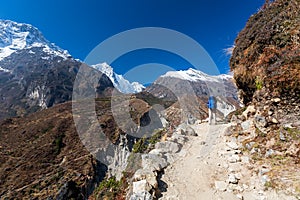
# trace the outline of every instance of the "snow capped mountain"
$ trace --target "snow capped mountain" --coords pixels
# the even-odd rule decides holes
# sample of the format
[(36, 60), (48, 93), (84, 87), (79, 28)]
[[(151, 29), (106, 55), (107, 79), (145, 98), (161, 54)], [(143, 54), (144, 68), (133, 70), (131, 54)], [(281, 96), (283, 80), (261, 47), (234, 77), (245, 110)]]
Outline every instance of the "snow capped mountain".
[(208, 97), (212, 95), (217, 97), (218, 110), (218, 114), (223, 117), (227, 116), (232, 111), (239, 107), (239, 104), (237, 96), (237, 90), (235, 86), (231, 75), (226, 75), (224, 74), (216, 76), (212, 76), (195, 69), (191, 68), (187, 70), (174, 71), (170, 71), (165, 74), (161, 76), (151, 85), (144, 90), (150, 93), (157, 98), (161, 98), (168, 101), (176, 101), (181, 98), (184, 103), (188, 107), (184, 108), (187, 116), (191, 113), (199, 118), (206, 116), (205, 110), (207, 110), (206, 104)]
[(137, 93), (142, 91), (145, 87), (139, 83), (137, 82), (133, 82), (131, 83), (127, 80), (121, 75), (116, 74), (113, 70), (113, 68), (106, 63), (99, 63), (101, 64), (92, 65), (92, 67), (100, 71), (109, 77), (115, 87), (120, 91), (124, 93)]
[(196, 82), (199, 81), (218, 82), (225, 80), (231, 79), (234, 78), (230, 75), (223, 74), (215, 76), (212, 76), (198, 70), (197, 70), (190, 68), (188, 70), (172, 71), (168, 72), (160, 77), (169, 77), (178, 78), (184, 80)]
[[(41, 32), (36, 28), (31, 25), (22, 23), (18, 23), (8, 20), (0, 20), (0, 61), (14, 53), (20, 50), (29, 49), (36, 47), (37, 48), (42, 48), (45, 53), (61, 57), (65, 59), (71, 56), (67, 51), (63, 50), (52, 43), (45, 39)], [(30, 52), (34, 55), (34, 50)]]

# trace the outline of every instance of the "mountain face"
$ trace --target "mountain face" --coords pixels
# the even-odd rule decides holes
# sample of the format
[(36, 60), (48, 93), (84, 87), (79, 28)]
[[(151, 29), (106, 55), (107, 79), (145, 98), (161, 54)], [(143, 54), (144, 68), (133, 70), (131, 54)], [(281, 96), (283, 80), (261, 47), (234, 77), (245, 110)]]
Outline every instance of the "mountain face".
[[(168, 101), (179, 101), (170, 107), (168, 112), (170, 117), (179, 116), (183, 114), (187, 118), (193, 117), (199, 119), (205, 119), (208, 115), (206, 103), (210, 95), (216, 96), (218, 99), (218, 110), (220, 118), (226, 117), (231, 112), (240, 107), (240, 105), (237, 96), (237, 90), (230, 75), (211, 76), (194, 69), (190, 69), (183, 71), (174, 71), (168, 72), (157, 79), (152, 85), (145, 89), (145, 92), (150, 93), (156, 97)], [(180, 109), (185, 113), (178, 114)], [(179, 120), (175, 120), (177, 125)]]
[(105, 75), (109, 77), (113, 84), (115, 88), (117, 88), (120, 92), (125, 93), (137, 93), (142, 91), (145, 87), (139, 83), (137, 82), (133, 82), (131, 83), (127, 80), (121, 75), (116, 74), (113, 70), (113, 68), (106, 63), (100, 63), (102, 64), (92, 65), (93, 69), (94, 68), (105, 74)]
[[(69, 54), (53, 44), (49, 43), (37, 29), (30, 25), (17, 23), (1, 19), (0, 24), (0, 102), (0, 119), (15, 116), (21, 116), (25, 114), (34, 112), (41, 109), (47, 108), (60, 103), (68, 101), (72, 99), (73, 84), (78, 71), (81, 66), (88, 67), (82, 63), (72, 58)], [(103, 88), (114, 87), (110, 81), (105, 79), (105, 74), (98, 84)], [(98, 93), (105, 91), (97, 89)]]
[(237, 99), (236, 92), (236, 88), (232, 81), (232, 77), (229, 75), (210, 76), (200, 71), (191, 68), (184, 71), (172, 71), (168, 72), (157, 79), (147, 90), (153, 92), (157, 96), (163, 98), (175, 98), (171, 96), (173, 95), (168, 93), (164, 94), (164, 90), (160, 91), (158, 90), (162, 87), (166, 87), (178, 93), (178, 95), (183, 95), (187, 93), (187, 87), (191, 87), (194, 93), (198, 96), (207, 96), (211, 95), (220, 96), (220, 95), (230, 97)]
[[(44, 52), (48, 53), (53, 56), (57, 56), (67, 59), (65, 58), (71, 57), (68, 52), (63, 50), (52, 43), (45, 39), (41, 32), (36, 28), (28, 24), (17, 23), (12, 21), (6, 20), (0, 20), (0, 60), (7, 57), (20, 50), (35, 48), (41, 48)], [(34, 54), (34, 51), (30, 52)], [(45, 60), (48, 57), (44, 57)]]

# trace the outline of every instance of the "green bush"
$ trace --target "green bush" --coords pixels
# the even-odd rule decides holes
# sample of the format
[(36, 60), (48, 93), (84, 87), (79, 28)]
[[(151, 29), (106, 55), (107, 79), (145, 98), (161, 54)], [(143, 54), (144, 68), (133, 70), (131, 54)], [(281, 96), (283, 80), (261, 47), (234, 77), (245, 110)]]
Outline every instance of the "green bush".
[(154, 131), (152, 136), (148, 138), (144, 137), (139, 139), (133, 146), (132, 151), (134, 153), (144, 153), (151, 150), (152, 147), (158, 142), (159, 142), (165, 130), (163, 129), (154, 130)]
[(256, 77), (255, 83), (256, 87), (257, 90), (261, 90), (263, 87), (263, 82), (260, 77)]
[(119, 181), (117, 181), (115, 177), (111, 177), (107, 179), (104, 179), (99, 185), (94, 192), (94, 194), (96, 197), (96, 199), (116, 199), (117, 196), (122, 194), (124, 189), (123, 186), (122, 179)]

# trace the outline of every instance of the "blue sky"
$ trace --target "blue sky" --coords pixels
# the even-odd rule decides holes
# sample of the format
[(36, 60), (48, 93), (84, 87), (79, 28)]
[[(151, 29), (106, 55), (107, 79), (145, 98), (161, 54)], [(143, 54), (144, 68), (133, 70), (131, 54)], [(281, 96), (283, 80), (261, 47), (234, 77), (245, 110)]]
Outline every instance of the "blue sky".
[[(47, 39), (64, 49), (67, 49), (73, 57), (83, 60), (93, 48), (101, 42), (113, 35), (126, 30), (141, 27), (162, 27), (172, 29), (185, 34), (194, 39), (205, 48), (216, 64), (221, 73), (227, 73), (229, 69), (229, 56), (226, 56), (223, 50), (231, 46), (238, 33), (245, 25), (247, 19), (259, 9), (265, 0), (178, 0), (174, 1), (168, 0), (112, 0), (108, 1), (100, 0), (38, 0), (2, 0), (0, 4), (0, 18), (13, 20), (19, 22), (29, 23), (39, 28)], [(190, 67), (188, 62), (171, 53), (154, 50), (140, 50), (123, 55), (112, 64), (116, 71), (123, 74), (133, 67), (141, 64), (158, 62), (169, 66), (176, 69), (185, 69)]]

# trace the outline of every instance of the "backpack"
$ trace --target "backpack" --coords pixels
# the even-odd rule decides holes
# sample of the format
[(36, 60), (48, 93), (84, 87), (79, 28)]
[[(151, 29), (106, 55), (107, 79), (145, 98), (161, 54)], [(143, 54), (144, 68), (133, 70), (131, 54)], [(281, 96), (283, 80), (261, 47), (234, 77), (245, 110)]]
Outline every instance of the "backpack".
[(216, 108), (216, 104), (215, 97), (211, 96), (210, 95), (207, 105), (209, 109), (215, 109)]

